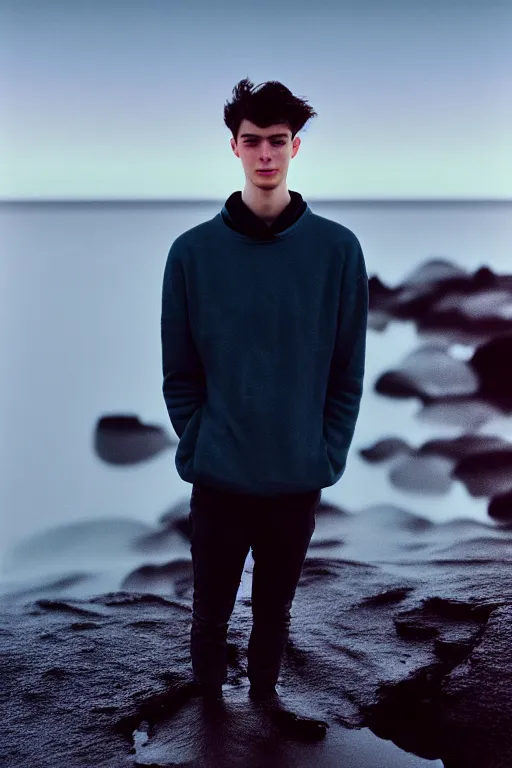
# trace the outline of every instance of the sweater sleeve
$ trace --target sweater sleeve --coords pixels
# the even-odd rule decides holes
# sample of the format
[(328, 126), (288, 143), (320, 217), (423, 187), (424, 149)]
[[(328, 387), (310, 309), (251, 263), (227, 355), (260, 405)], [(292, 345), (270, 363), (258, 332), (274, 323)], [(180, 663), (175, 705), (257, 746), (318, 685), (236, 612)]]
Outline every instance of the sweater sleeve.
[(163, 382), (162, 391), (171, 423), (178, 437), (181, 437), (192, 415), (206, 400), (206, 381), (203, 367), (190, 329), (185, 277), (177, 245), (173, 242), (167, 258), (163, 279), (161, 313), (161, 337)]
[(355, 238), (347, 255), (342, 280), (336, 342), (331, 365), (324, 409), (324, 436), (337, 481), (345, 470), (348, 453), (354, 434), (362, 396), (365, 361), (369, 295), (368, 280), (364, 257), (359, 241)]

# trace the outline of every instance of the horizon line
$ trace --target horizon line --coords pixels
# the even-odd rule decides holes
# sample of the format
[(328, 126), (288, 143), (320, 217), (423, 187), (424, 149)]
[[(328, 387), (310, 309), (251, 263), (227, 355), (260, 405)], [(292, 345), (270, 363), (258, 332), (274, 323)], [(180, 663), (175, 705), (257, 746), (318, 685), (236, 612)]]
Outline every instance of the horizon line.
[[(44, 204), (65, 205), (92, 204), (121, 205), (125, 204), (162, 205), (170, 204), (191, 205), (224, 205), (226, 199), (202, 198), (4, 198), (0, 198), (0, 205), (17, 205)], [(463, 204), (473, 203), (484, 204), (512, 204), (512, 198), (439, 198), (434, 198), (304, 198), (306, 202), (313, 204), (331, 204), (336, 203), (341, 204), (419, 204), (440, 203)]]

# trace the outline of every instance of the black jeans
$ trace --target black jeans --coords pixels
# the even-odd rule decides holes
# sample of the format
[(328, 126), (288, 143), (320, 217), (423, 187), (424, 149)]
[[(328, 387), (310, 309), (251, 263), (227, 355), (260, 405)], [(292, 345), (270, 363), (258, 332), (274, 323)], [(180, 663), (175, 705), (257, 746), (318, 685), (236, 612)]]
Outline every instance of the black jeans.
[(206, 685), (220, 686), (227, 681), (227, 632), (248, 551), (251, 547), (254, 561), (252, 589), (252, 605), (253, 623), (248, 648), (248, 679), (254, 687), (267, 689), (276, 685), (289, 631), (291, 607), (316, 521), (316, 513), (321, 497), (321, 490), (272, 498), (233, 494), (194, 484), (190, 504), (191, 549), (194, 575), (193, 609), (190, 647), (194, 680)]

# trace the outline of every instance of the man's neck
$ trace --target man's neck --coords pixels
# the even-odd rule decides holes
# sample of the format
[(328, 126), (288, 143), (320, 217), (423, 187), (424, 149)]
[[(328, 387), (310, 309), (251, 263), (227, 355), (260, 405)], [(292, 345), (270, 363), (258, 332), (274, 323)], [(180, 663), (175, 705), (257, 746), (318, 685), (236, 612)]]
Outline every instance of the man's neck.
[(242, 200), (248, 208), (266, 224), (270, 226), (290, 203), (291, 197), (288, 190), (285, 191), (285, 197), (280, 196), (278, 200), (262, 200), (252, 199), (245, 189), (242, 193)]

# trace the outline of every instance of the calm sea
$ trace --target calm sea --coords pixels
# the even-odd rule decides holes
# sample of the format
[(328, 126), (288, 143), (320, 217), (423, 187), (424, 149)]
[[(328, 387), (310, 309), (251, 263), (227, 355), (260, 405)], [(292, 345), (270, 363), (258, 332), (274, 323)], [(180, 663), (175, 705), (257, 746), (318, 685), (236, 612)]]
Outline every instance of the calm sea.
[[(161, 390), (160, 306), (163, 271), (170, 244), (179, 233), (217, 214), (223, 202), (193, 204), (161, 203), (0, 205), (0, 343), (2, 374), (0, 381), (0, 505), (1, 515), (0, 556), (27, 536), (64, 523), (118, 517), (152, 524), (173, 502), (189, 497), (191, 486), (180, 479), (174, 466), (174, 448), (137, 467), (112, 467), (101, 462), (92, 451), (95, 421), (105, 413), (137, 414), (142, 421), (171, 428)], [(362, 244), (369, 276), (376, 274), (386, 283), (394, 287), (424, 260), (442, 256), (471, 271), (485, 265), (502, 274), (512, 267), (512, 203), (311, 203), (312, 210), (352, 229)], [(387, 465), (367, 465), (356, 452), (383, 436), (400, 436), (416, 445), (433, 436), (456, 436), (460, 429), (417, 422), (418, 401), (386, 399), (373, 393), (373, 383), (382, 372), (394, 366), (420, 342), (412, 323), (393, 322), (384, 333), (368, 330), (365, 392), (347, 470), (339, 484), (323, 491), (323, 498), (355, 512), (371, 503), (390, 502), (437, 521), (463, 516), (486, 520), (486, 499), (472, 499), (461, 484), (455, 483), (445, 497), (428, 497), (400, 491), (389, 484)]]

